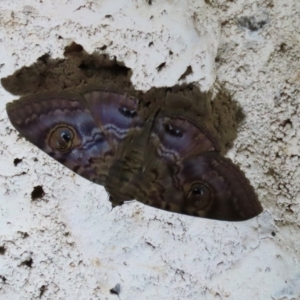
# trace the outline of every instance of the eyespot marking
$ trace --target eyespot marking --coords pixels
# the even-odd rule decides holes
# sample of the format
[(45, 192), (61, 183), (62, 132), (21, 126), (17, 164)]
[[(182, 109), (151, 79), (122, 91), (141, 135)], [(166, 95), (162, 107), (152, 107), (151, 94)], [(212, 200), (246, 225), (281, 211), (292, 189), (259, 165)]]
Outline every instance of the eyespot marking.
[(118, 111), (124, 116), (128, 118), (132, 118), (131, 119), (137, 116), (137, 114), (136, 110), (132, 110), (127, 108), (128, 107), (123, 106), (119, 108)]
[(72, 148), (74, 139), (76, 137), (76, 133), (74, 129), (67, 125), (58, 125), (50, 132), (48, 140), (51, 148), (58, 151), (63, 153), (67, 152)]
[(164, 126), (165, 131), (170, 135), (173, 136), (178, 137), (182, 137), (183, 135), (183, 134), (182, 130), (175, 127), (171, 124), (170, 123), (166, 123)]

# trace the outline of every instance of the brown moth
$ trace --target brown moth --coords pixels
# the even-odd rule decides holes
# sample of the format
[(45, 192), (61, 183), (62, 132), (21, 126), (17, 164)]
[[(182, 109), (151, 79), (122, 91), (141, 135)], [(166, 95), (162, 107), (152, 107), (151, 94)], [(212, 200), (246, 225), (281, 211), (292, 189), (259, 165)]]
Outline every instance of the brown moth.
[(138, 99), (124, 94), (94, 88), (82, 93), (60, 92), (46, 92), (24, 97), (7, 105), (7, 113), (12, 124), (25, 138), (62, 164), (90, 181), (103, 185), (109, 194), (112, 205), (120, 205), (125, 201), (134, 199), (151, 206), (173, 212), (210, 219), (232, 221), (242, 221), (256, 216), (262, 212), (262, 208), (252, 187), (242, 171), (228, 159), (221, 156), (218, 142), (199, 119), (183, 111), (164, 108), (159, 108), (148, 114), (143, 113)]

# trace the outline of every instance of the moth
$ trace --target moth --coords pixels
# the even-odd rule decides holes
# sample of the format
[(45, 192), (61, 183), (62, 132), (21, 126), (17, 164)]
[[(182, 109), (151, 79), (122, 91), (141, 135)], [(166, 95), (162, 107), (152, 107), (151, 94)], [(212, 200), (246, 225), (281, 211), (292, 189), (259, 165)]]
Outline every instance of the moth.
[(244, 174), (233, 162), (220, 154), (219, 142), (206, 127), (200, 118), (184, 110), (160, 107), (145, 112), (138, 98), (117, 92), (93, 88), (77, 93), (67, 92), (43, 92), (28, 96), (7, 104), (7, 114), (12, 124), (22, 136), (56, 160), (76, 173), (93, 182), (104, 186), (109, 195), (113, 206), (121, 205), (126, 201), (135, 199), (147, 205), (172, 212), (217, 220), (234, 221), (242, 221), (256, 216), (262, 212), (262, 207), (253, 188)]

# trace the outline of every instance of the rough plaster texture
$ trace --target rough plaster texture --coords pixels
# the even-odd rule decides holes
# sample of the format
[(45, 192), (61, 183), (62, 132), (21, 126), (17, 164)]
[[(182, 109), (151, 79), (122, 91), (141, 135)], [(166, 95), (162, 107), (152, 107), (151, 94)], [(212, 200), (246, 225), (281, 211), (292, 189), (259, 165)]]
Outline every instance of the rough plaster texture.
[[(300, 94), (300, 5), (298, 0), (282, 1), (277, 0), (258, 1), (184, 0), (172, 1), (142, 0), (62, 1), (6, 0), (0, 2), (0, 78), (8, 77), (24, 66), (30, 66), (46, 53), (53, 59), (63, 59), (65, 47), (74, 42), (83, 46), (87, 53), (106, 53), (110, 58), (114, 57), (132, 71), (131, 83), (138, 90), (146, 91), (153, 87), (163, 87), (192, 82), (202, 90), (226, 91), (242, 110), (243, 115), (232, 147), (227, 155), (240, 165), (254, 186), (265, 210), (258, 218), (242, 223), (231, 223), (198, 219), (161, 211), (136, 203), (127, 204), (112, 210), (107, 195), (101, 186), (96, 186), (67, 170), (20, 137), (9, 123), (5, 110), (5, 104), (18, 96), (10, 94), (1, 86), (0, 93), (0, 299), (154, 299), (257, 299), (300, 300), (300, 160)], [(42, 186), (45, 194), (33, 201), (31, 194), (35, 186)], [(69, 71), (63, 84), (67, 86), (77, 85)], [(121, 284), (119, 295), (109, 293), (117, 284)], [(190, 65), (190, 75), (181, 77)]]

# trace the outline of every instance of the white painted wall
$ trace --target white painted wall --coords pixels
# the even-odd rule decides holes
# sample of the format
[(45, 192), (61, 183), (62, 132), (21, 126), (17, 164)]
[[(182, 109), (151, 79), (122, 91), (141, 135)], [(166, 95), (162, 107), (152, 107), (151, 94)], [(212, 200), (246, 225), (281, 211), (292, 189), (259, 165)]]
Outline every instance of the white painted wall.
[[(202, 90), (209, 90), (216, 80), (232, 94), (234, 99), (243, 109), (246, 118), (241, 124), (233, 148), (228, 154), (244, 171), (254, 186), (265, 209), (264, 213), (257, 218), (243, 223), (229, 223), (188, 217), (161, 211), (136, 203), (129, 204), (112, 210), (107, 195), (101, 186), (94, 185), (67, 170), (17, 135), (7, 119), (5, 104), (16, 98), (0, 87), (0, 299), (118, 299), (108, 291), (117, 284), (121, 286), (120, 299), (231, 299), (235, 300), (300, 299), (300, 170), (299, 166), (300, 148), (300, 70), (300, 5), (298, 0), (282, 1), (254, 1), (190, 0), (164, 1), (152, 0), (152, 6), (145, 0), (100, 1), (34, 0), (15, 1), (1, 0), (0, 5), (0, 78), (11, 75), (19, 68), (33, 64), (43, 54), (48, 53), (54, 58), (63, 58), (64, 47), (74, 41), (84, 47), (90, 53), (104, 45), (110, 45), (105, 52), (123, 62), (133, 70), (132, 82), (137, 89), (147, 90), (152, 87), (173, 86), (190, 64), (194, 73), (186, 78), (186, 82), (197, 81)], [(267, 23), (260, 30), (254, 31), (241, 27), (237, 20), (244, 16), (263, 20)], [(36, 185), (42, 185), (46, 194), (41, 201), (31, 201), (31, 192)], [(166, 67), (159, 74), (155, 68), (166, 61)], [(16, 167), (13, 163), (15, 158), (23, 159)], [(31, 268), (23, 264), (32, 259)], [(174, 53), (170, 58), (169, 49)]]

